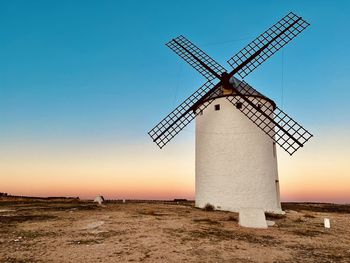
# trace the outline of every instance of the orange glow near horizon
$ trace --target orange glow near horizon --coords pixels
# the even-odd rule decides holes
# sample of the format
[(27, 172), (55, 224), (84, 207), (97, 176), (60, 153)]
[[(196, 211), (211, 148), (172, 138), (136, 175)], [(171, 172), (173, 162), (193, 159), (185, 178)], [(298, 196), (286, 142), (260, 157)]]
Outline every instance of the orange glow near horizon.
[[(10, 155), (1, 156), (5, 161), (0, 170), (3, 178), (0, 191), (16, 195), (43, 196), (78, 196), (82, 198), (92, 198), (99, 194), (103, 195), (108, 198), (122, 199), (126, 198), (135, 199), (163, 199), (184, 198), (193, 199), (194, 185), (194, 154), (187, 149), (180, 154), (175, 150), (160, 151), (153, 147), (148, 152), (143, 146), (136, 147), (118, 146), (116, 151), (107, 151), (96, 148), (82, 149), (78, 147), (70, 150), (70, 155), (63, 151), (57, 150), (49, 155), (37, 150), (34, 155), (27, 153), (22, 150), (20, 154), (14, 152), (15, 158)], [(31, 152), (28, 148), (26, 151)]]
[[(40, 148), (26, 145), (11, 146), (6, 153), (0, 151), (0, 157), (3, 161), (0, 167), (1, 180), (0, 191), (15, 195), (38, 196), (78, 196), (83, 199), (92, 198), (100, 194), (111, 199), (168, 199), (181, 198), (194, 199), (194, 148), (193, 143), (179, 143), (171, 145), (166, 149), (158, 150), (151, 143), (146, 145), (104, 145), (97, 147), (76, 145), (53, 145)], [(281, 197), (283, 201), (308, 201), (350, 203), (350, 191), (349, 138), (344, 141), (344, 137), (339, 137), (338, 143), (330, 140), (335, 135), (317, 140), (312, 138), (305, 148), (291, 157), (279, 149), (279, 170)]]
[(281, 190), (281, 195), (284, 201), (307, 201), (345, 203), (350, 203), (350, 138), (345, 134), (337, 132), (330, 132), (327, 136), (323, 136), (312, 138), (305, 148), (301, 150), (291, 157), (285, 154), (279, 154), (279, 170)]

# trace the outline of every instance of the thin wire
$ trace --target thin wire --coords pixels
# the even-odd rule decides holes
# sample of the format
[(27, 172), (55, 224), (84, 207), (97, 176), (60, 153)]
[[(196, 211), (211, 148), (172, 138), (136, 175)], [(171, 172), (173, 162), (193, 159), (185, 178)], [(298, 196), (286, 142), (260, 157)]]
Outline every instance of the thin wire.
[(284, 50), (282, 50), (282, 54), (281, 69), (281, 109), (284, 110)]
[(175, 104), (177, 103), (178, 91), (180, 86), (182, 69), (182, 65), (180, 63), (179, 67), (177, 81), (175, 88), (173, 102), (173, 107), (177, 106)]

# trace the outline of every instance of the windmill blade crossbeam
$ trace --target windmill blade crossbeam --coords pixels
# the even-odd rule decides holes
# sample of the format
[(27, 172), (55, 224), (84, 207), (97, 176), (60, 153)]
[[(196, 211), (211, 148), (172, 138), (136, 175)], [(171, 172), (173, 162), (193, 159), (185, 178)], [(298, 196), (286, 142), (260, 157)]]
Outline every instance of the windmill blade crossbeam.
[[(300, 17), (291, 12), (280, 20), (275, 24), (250, 43), (244, 48), (230, 59), (227, 62), (234, 68), (239, 68), (237, 74), (242, 78), (246, 77), (249, 74), (261, 64), (280, 49), (287, 44), (300, 33), (310, 25), (309, 23), (304, 20)], [(243, 64), (245, 66), (240, 66)]]
[(209, 81), (210, 81), (216, 78), (226, 71), (225, 68), (218, 63), (209, 56), (203, 51), (186, 38), (181, 35), (180, 36), (169, 41), (166, 45), (195, 69)]
[(313, 135), (305, 129), (289, 116), (280, 109), (274, 106), (269, 99), (263, 96), (246, 83), (245, 82), (241, 82), (236, 89), (238, 90), (240, 94), (244, 94), (244, 96), (239, 95), (229, 96), (227, 98), (230, 102), (271, 138), (275, 142), (291, 155), (306, 143)]
[(213, 102), (211, 101), (207, 101), (204, 103), (199, 105), (197, 110), (194, 110), (193, 105), (197, 105), (199, 100), (200, 100), (204, 97), (209, 98), (215, 95), (220, 84), (221, 83), (216, 84), (216, 85), (208, 81), (182, 103), (153, 128), (148, 133), (154, 142), (161, 148), (164, 146), (185, 127), (202, 111)]

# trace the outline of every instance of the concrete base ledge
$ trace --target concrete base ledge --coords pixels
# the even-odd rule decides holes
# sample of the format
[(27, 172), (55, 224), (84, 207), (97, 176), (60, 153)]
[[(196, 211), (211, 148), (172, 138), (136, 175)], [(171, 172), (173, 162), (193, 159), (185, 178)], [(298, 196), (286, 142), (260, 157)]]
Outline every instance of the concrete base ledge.
[(268, 228), (268, 227), (265, 216), (264, 210), (259, 208), (241, 208), (239, 211), (239, 225), (243, 227), (256, 228), (261, 228), (265, 229)]

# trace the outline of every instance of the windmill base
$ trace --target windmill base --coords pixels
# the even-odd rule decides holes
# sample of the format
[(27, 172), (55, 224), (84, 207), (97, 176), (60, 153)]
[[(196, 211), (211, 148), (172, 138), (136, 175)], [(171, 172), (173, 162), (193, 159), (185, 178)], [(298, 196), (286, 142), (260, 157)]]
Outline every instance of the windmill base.
[[(204, 209), (208, 204), (213, 206), (215, 210), (232, 212), (239, 213), (241, 210), (247, 208), (245, 207), (233, 207), (223, 206), (216, 204), (213, 202), (204, 202), (200, 203), (196, 201), (195, 202), (195, 207), (202, 209)], [(254, 207), (254, 209), (260, 209), (266, 213), (276, 214), (281, 215), (285, 214), (285, 213), (282, 209), (278, 208), (273, 209), (269, 208), (258, 207)]]
[(242, 208), (239, 212), (239, 225), (243, 227), (254, 228), (261, 228), (265, 229), (268, 228), (268, 227), (264, 212), (262, 209), (250, 208)]

